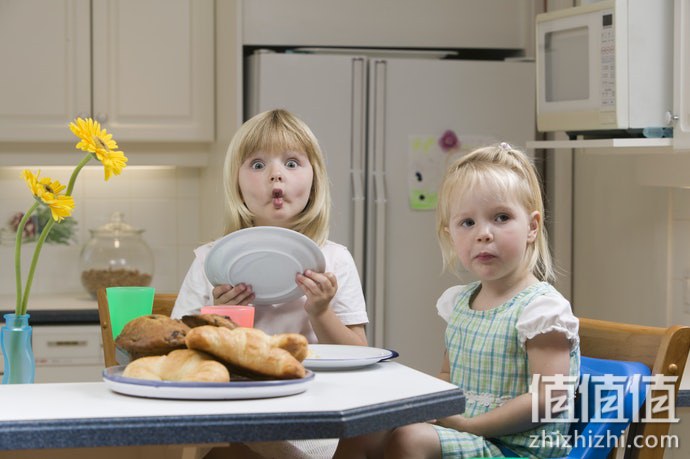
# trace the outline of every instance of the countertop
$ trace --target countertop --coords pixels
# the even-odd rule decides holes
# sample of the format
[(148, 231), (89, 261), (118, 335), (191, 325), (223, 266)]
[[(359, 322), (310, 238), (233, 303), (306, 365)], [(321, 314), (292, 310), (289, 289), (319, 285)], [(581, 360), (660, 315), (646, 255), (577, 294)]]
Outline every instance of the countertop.
[(244, 400), (170, 400), (134, 397), (113, 392), (103, 383), (33, 384), (0, 386), (0, 398), (4, 401), (0, 413), (0, 450), (35, 448), (72, 448), (114, 446), (204, 444), (243, 441), (346, 437), (463, 412), (465, 400), (461, 390), (453, 385), (395, 362), (382, 362), (358, 370), (317, 372), (313, 383), (301, 394), (272, 398)]
[[(32, 294), (29, 300), (28, 310), (31, 325), (60, 325), (99, 324), (98, 307), (97, 301), (83, 291), (70, 293), (52, 294)], [(0, 295), (0, 322), (4, 322), (3, 314), (14, 312), (15, 295)]]

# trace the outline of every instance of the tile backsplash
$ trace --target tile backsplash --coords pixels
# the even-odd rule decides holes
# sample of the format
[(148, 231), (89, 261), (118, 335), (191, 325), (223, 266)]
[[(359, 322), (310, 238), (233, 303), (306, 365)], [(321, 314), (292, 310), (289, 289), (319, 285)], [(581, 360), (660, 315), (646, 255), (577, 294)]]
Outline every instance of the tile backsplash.
[[(194, 256), (192, 250), (204, 242), (200, 238), (201, 216), (200, 189), (201, 171), (196, 168), (142, 167), (130, 166), (119, 176), (113, 176), (108, 182), (104, 181), (103, 168), (99, 166), (88, 166), (80, 173), (73, 192), (75, 203), (74, 217), (77, 222), (76, 242), (70, 245), (44, 245), (33, 282), (32, 293), (85, 293), (80, 280), (80, 251), (90, 238), (89, 230), (97, 228), (108, 222), (113, 212), (122, 212), (127, 223), (144, 231), (143, 237), (153, 251), (155, 265), (152, 284), (159, 292), (177, 292)], [(0, 227), (4, 227), (15, 212), (26, 212), (31, 203), (32, 198), (21, 176), (22, 167), (0, 167)], [(0, 295), (10, 295), (15, 293), (14, 259), (14, 245), (8, 242), (0, 246)], [(41, 167), (41, 175), (51, 177), (66, 185), (73, 167)], [(25, 278), (35, 243), (23, 245), (22, 262)], [(38, 168), (30, 167), (33, 172)]]

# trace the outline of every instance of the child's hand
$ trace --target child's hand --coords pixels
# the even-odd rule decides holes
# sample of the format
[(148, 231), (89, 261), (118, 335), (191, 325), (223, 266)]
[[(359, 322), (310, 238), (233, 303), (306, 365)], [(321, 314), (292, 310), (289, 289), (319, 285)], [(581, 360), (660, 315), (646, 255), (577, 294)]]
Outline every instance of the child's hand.
[(212, 292), (214, 299), (214, 305), (224, 304), (239, 305), (249, 305), (255, 296), (250, 285), (241, 283), (233, 287), (227, 284), (216, 286)]
[(318, 273), (311, 270), (307, 270), (302, 274), (297, 274), (296, 281), (299, 286), (307, 297), (305, 308), (306, 312), (310, 315), (318, 315), (326, 311), (338, 288), (336, 276), (332, 273), (328, 272), (324, 273)]

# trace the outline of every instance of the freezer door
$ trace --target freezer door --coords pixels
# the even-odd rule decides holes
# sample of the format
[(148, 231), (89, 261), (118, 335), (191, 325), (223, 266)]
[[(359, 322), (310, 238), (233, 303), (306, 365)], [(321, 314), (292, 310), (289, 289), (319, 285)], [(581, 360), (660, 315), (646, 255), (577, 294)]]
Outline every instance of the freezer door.
[[(534, 63), (520, 62), (390, 59), (373, 60), (370, 64), (369, 160), (368, 181), (373, 198), (368, 201), (368, 240), (376, 242), (367, 246), (367, 300), (373, 325), (374, 345), (398, 350), (402, 363), (432, 374), (438, 373), (443, 358), (445, 322), (437, 315), (435, 304), (439, 296), (450, 286), (472, 280), (469, 276), (460, 280), (449, 274), (442, 274), (442, 259), (436, 236), (433, 194), (448, 160), (483, 144), (504, 141), (522, 147), (535, 136), (534, 105)], [(451, 130), (459, 141), (454, 147), (451, 141), (442, 149), (437, 142)]]
[(363, 276), (364, 236), (364, 198), (365, 112), (365, 59), (357, 56), (302, 54), (282, 54), (267, 52), (258, 52), (247, 59), (246, 95), (247, 99), (245, 118), (273, 108), (284, 108), (295, 114), (308, 124), (316, 136), (325, 155), (331, 187), (332, 203), (329, 239), (347, 246), (355, 259), (359, 272)]

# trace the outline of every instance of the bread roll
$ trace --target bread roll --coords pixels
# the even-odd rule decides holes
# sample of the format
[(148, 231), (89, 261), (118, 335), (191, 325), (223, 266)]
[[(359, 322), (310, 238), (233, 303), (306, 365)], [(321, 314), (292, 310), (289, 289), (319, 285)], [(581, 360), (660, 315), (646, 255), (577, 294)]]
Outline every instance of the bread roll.
[(217, 382), (221, 383), (230, 381), (230, 376), (226, 367), (205, 353), (187, 349), (175, 350), (164, 356), (153, 356), (140, 358), (128, 364), (123, 373), (124, 377), (161, 381)]
[(306, 372), (300, 361), (285, 349), (281, 348), (279, 344), (286, 345), (299, 355), (306, 354), (307, 341), (305, 337), (273, 338), (259, 329), (239, 327), (233, 330), (210, 326), (203, 326), (191, 329), (186, 337), (187, 348), (204, 351), (238, 369), (266, 377), (281, 379), (301, 378), (305, 376)]
[(190, 328), (180, 321), (161, 314), (152, 314), (135, 318), (126, 324), (120, 334), (115, 341), (116, 346), (124, 350), (130, 355), (132, 360), (146, 356), (165, 355), (176, 349), (185, 349), (185, 336)]
[(196, 315), (186, 315), (181, 318), (182, 322), (191, 328), (193, 328), (205, 325), (210, 325), (232, 329), (237, 328), (238, 324), (236, 323), (229, 317), (216, 314), (200, 314)]

